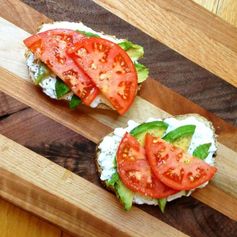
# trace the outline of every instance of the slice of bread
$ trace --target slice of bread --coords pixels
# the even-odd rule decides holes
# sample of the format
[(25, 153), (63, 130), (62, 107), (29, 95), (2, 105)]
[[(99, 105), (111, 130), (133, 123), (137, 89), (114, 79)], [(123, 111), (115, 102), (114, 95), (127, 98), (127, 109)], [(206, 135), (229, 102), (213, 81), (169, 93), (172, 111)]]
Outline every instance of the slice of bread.
[[(105, 34), (102, 32), (98, 32), (86, 26), (81, 22), (75, 23), (76, 22), (58, 21), (56, 22), (42, 24), (38, 29), (38, 32), (41, 32), (53, 29), (66, 29), (77, 30), (85, 32), (89, 32), (98, 35), (103, 38), (107, 39), (115, 43), (120, 43), (126, 40), (124, 39), (119, 39), (112, 35)], [(31, 78), (33, 82), (35, 82), (37, 73), (37, 68), (39, 68), (39, 60), (35, 59), (34, 55), (30, 52), (27, 49), (26, 54), (25, 54), (30, 77)], [(47, 81), (47, 77), (45, 83), (40, 83), (39, 85), (42, 89), (45, 94), (54, 99), (58, 99), (55, 91), (52, 87), (53, 84), (56, 79), (56, 75), (53, 74), (48, 77), (49, 81)], [(93, 105), (90, 107), (97, 108), (110, 110), (114, 110), (114, 109), (111, 103), (106, 99), (105, 99), (103, 95), (98, 95), (98, 96), (94, 101)], [(72, 93), (69, 93), (64, 96), (59, 99), (66, 100), (70, 100)], [(138, 89), (139, 90), (140, 88), (140, 84)]]
[[(215, 156), (216, 152), (216, 141), (215, 128), (214, 128), (212, 123), (205, 118), (197, 114), (188, 114), (184, 115), (180, 115), (168, 118), (169, 119), (173, 118), (177, 120), (178, 121), (184, 121), (187, 119), (192, 117), (193, 119), (202, 124), (213, 133), (211, 135), (212, 137), (212, 141), (214, 149), (212, 153), (212, 158)], [(99, 159), (101, 152), (102, 152), (100, 148), (99, 149), (101, 143), (104, 139), (97, 145), (96, 151), (96, 155), (95, 162), (97, 169), (98, 174), (102, 183), (104, 187), (110, 191), (115, 192), (114, 188), (111, 186), (106, 185), (106, 180), (102, 179), (101, 180), (102, 173), (104, 168), (101, 165), (99, 161)], [(190, 192), (186, 192), (186, 193), (181, 191), (180, 195), (172, 196), (169, 197), (171, 198), (167, 201), (170, 201), (185, 195), (189, 196), (193, 190)], [(141, 201), (137, 198), (135, 199), (134, 199), (133, 203), (140, 204), (141, 204)], [(114, 135), (114, 132), (113, 132), (109, 134), (105, 137), (111, 137), (111, 139)], [(113, 154), (112, 156), (111, 154), (111, 159), (115, 160), (114, 159), (116, 155), (117, 154)], [(149, 119), (149, 121), (152, 120), (154, 121), (156, 119)], [(213, 165), (214, 161), (209, 164)], [(199, 187), (201, 188), (205, 185), (201, 186)], [(201, 144), (197, 144), (197, 146), (199, 145)], [(205, 135), (205, 130), (204, 133)]]

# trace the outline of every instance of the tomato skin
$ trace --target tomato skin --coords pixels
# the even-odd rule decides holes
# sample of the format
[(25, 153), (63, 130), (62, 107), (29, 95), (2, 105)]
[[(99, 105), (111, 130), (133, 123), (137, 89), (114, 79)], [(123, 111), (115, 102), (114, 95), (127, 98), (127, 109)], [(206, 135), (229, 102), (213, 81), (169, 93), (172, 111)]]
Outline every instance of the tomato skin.
[(209, 165), (205, 162), (186, 153), (180, 148), (178, 148), (166, 142), (160, 138), (154, 137), (147, 133), (145, 141), (145, 148), (147, 157), (152, 170), (156, 177), (160, 179), (164, 184), (176, 190), (190, 190), (196, 188), (204, 183), (208, 181), (213, 177), (217, 170), (215, 167)]
[(67, 48), (72, 47), (75, 43), (80, 41), (86, 37), (72, 30), (62, 29), (53, 29), (55, 30), (50, 30), (33, 35), (28, 38), (24, 40), (24, 44), (34, 53), (34, 55), (47, 65), (52, 71), (70, 87), (73, 92), (81, 98), (84, 104), (90, 105), (91, 103), (99, 93), (98, 89), (88, 76), (82, 71), (66, 53)]
[(138, 82), (136, 70), (134, 65), (130, 58), (127, 54), (121, 47), (114, 43), (105, 39), (92, 37), (92, 38), (82, 40), (76, 44), (73, 48), (68, 50), (68, 54), (72, 57), (77, 64), (79, 66), (87, 73), (107, 99), (108, 99), (116, 110), (122, 115), (128, 110), (132, 103), (136, 95), (137, 91)]
[(165, 185), (156, 178), (152, 173), (151, 169), (146, 159), (145, 150), (138, 142), (135, 138), (128, 133), (126, 133), (121, 142), (117, 152), (117, 170), (120, 177), (125, 186), (129, 188), (131, 191), (139, 193), (143, 195), (148, 196), (154, 198), (163, 198), (168, 196), (177, 192), (177, 191), (170, 188)]

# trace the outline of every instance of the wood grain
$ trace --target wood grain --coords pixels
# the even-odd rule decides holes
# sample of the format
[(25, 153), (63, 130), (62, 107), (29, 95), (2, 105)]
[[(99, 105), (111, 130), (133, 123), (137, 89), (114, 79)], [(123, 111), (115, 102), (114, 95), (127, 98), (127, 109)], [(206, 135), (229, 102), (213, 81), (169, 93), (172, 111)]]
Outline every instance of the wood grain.
[[(177, 94), (166, 88), (156, 81), (152, 80), (148, 80), (143, 86), (143, 88), (140, 93), (142, 97), (167, 111), (171, 113), (171, 114), (186, 113), (194, 111), (198, 113), (202, 114), (212, 120), (214, 124), (217, 129), (217, 134), (226, 134), (227, 137), (231, 130), (232, 140), (226, 139), (227, 145), (232, 145), (232, 147), (236, 146), (237, 142), (234, 138), (237, 134), (237, 129), (232, 126), (224, 124), (223, 121), (212, 115), (206, 111), (186, 100), (181, 96)], [(7, 39), (3, 36), (0, 40), (2, 40), (2, 45), (6, 44), (11, 41), (12, 48), (13, 53), (17, 51), (17, 54), (13, 55), (18, 60), (10, 63), (8, 63), (11, 57), (3, 53), (0, 56), (5, 59), (0, 62), (1, 66), (15, 72), (26, 80), (29, 80), (28, 74), (26, 70), (25, 64), (25, 60), (23, 56), (24, 52), (24, 48), (21, 42), (27, 34), (19, 28), (15, 28), (15, 26), (9, 23), (7, 28), (3, 28), (6, 23), (3, 19), (1, 31), (3, 31), (2, 35), (5, 35), (3, 30), (7, 31), (9, 27), (11, 27), (16, 30), (18, 35), (18, 39), (14, 38), (14, 34), (10, 35)], [(98, 113), (90, 111), (91, 115), (95, 117), (98, 115), (102, 119), (103, 116), (105, 116), (105, 121), (108, 116), (114, 117), (112, 118), (117, 119), (117, 116), (110, 112), (107, 113), (102, 111)], [(139, 119), (139, 117), (132, 113), (128, 113), (123, 119), (124, 122), (127, 119)], [(46, 106), (53, 106), (50, 99)], [(88, 113), (87, 109), (84, 107), (84, 113)], [(173, 106), (175, 99), (176, 104), (181, 106)], [(138, 110), (139, 113), (142, 113), (142, 110)], [(32, 89), (36, 90), (32, 85)], [(122, 126), (121, 122), (120, 124), (116, 124)], [(154, 113), (153, 116), (157, 116)], [(80, 122), (80, 124), (85, 125)], [(91, 138), (93, 135), (91, 133)], [(27, 90), (24, 91), (27, 93)], [(63, 115), (66, 116), (66, 113)], [(159, 96), (156, 95), (159, 94)]]
[[(17, 24), (20, 22), (22, 28), (28, 29), (28, 32), (32, 32), (36, 30), (37, 27), (41, 24), (45, 22), (50, 22), (49, 18), (48, 18), (43, 14), (41, 14), (32, 8), (25, 4), (20, 1), (16, 1), (12, 0), (8, 1), (2, 0), (0, 1), (1, 5), (1, 9), (5, 9), (1, 11), (1, 16), (5, 19), (12, 22), (12, 23)], [(37, 25), (34, 24), (34, 22), (37, 22)], [(36, 1), (34, 1), (38, 3), (40, 2)], [(17, 17), (14, 16), (17, 15)]]
[(198, 4), (208, 10), (214, 13), (217, 13), (218, 3), (219, 5), (219, 0), (191, 0), (194, 2)]
[[(73, 0), (65, 1), (61, 0), (43, 1), (41, 2), (29, 0), (23, 0), (32, 6), (43, 13), (47, 13), (48, 16), (55, 20), (83, 21), (87, 25), (98, 31), (103, 31), (109, 34), (115, 34), (119, 37), (123, 38), (125, 36), (129, 39), (144, 46), (145, 52), (145, 57), (141, 60), (150, 70), (150, 75), (161, 83), (198, 104), (207, 110), (230, 122), (237, 125), (237, 120), (236, 116), (237, 112), (236, 88), (232, 86), (224, 81), (176, 53), (167, 47), (118, 18), (91, 1), (83, 0)], [(21, 11), (17, 8), (21, 8), (24, 4), (15, 0), (8, 0), (16, 13)], [(38, 22), (30, 26), (23, 29), (28, 32), (35, 32), (38, 26)], [(31, 12), (32, 8), (28, 8), (28, 15), (32, 14), (35, 19), (40, 18), (40, 14), (35, 11)], [(18, 20), (19, 16), (11, 20), (13, 23), (21, 27), (21, 24)], [(174, 97), (173, 91), (169, 90), (168, 94), (163, 94), (169, 99)], [(12, 14), (7, 7), (3, 15)], [(94, 16), (93, 21), (90, 15), (91, 10)], [(34, 31), (31, 30), (34, 26)], [(157, 87), (160, 88), (158, 83)], [(67, 11), (64, 9), (70, 9)]]
[[(36, 89), (34, 86), (25, 80), (28, 80), (28, 74), (25, 70), (24, 65), (24, 58), (19, 56), (17, 63), (12, 62), (10, 63), (6, 58), (5, 54), (0, 55), (3, 59), (0, 65), (14, 73), (20, 77), (24, 78), (24, 81), (18, 78), (13, 74), (3, 69), (1, 75), (3, 77), (1, 82), (0, 89), (7, 92), (9, 94), (50, 117), (55, 120), (76, 131), (97, 143), (102, 137), (114, 128), (126, 126), (126, 121), (132, 119), (138, 122), (142, 122), (150, 117), (161, 117), (161, 118), (169, 116), (166, 112), (148, 102), (140, 97), (137, 97), (132, 107), (125, 116), (119, 117), (112, 111), (99, 111), (93, 110), (87, 107), (81, 107), (79, 111), (75, 111), (81, 115), (76, 117), (74, 112), (67, 110), (60, 111), (60, 106), (59, 108), (55, 106), (56, 102), (52, 104), (49, 99), (43, 98), (39, 93), (32, 95), (28, 92)], [(222, 175), (219, 179), (217, 175), (218, 186), (228, 193), (231, 193), (233, 196), (237, 197), (234, 186), (237, 185), (236, 177), (231, 180), (229, 179), (234, 173), (228, 160), (232, 158), (234, 162), (235, 153), (223, 147), (219, 152), (221, 158), (223, 159), (218, 160), (220, 163), (219, 167), (222, 167), (221, 162), (227, 162), (231, 176), (225, 178)], [(12, 38), (2, 38), (2, 43), (10, 41), (12, 46), (13, 52), (17, 52), (21, 49), (22, 39), (27, 33), (2, 19), (1, 21), (2, 29), (16, 30), (14, 35), (19, 35), (18, 39)], [(223, 168), (223, 172), (220, 170), (218, 174), (227, 175)], [(88, 129), (88, 124), (87, 117), (91, 119), (90, 126)], [(14, 90), (14, 87), (21, 88), (20, 92)], [(103, 126), (104, 129), (98, 129), (98, 126)], [(233, 164), (233, 168), (237, 168), (237, 164)], [(228, 186), (232, 183), (232, 187)], [(17, 57), (17, 55), (13, 58)]]
[[(114, 112), (98, 111), (89, 109), (85, 107), (81, 107), (80, 110), (72, 112), (67, 109), (61, 110), (60, 106), (56, 106), (56, 102), (54, 103), (40, 94), (33, 85), (28, 82), (28, 75), (24, 67), (24, 57), (18, 51), (23, 51), (22, 46), (22, 40), (27, 34), (27, 33), (2, 19), (1, 21), (3, 31), (9, 29), (16, 32), (12, 35), (18, 35), (17, 40), (15, 37), (9, 36), (9, 38), (1, 38), (2, 43), (4, 46), (4, 42), (11, 42), (13, 52), (18, 52), (14, 58), (18, 58), (17, 63), (11, 62), (10, 64), (8, 59), (9, 55), (2, 54), (1, 57), (7, 59), (1, 61), (1, 66), (14, 72), (25, 80), (21, 80), (13, 74), (2, 68), (1, 73), (2, 79), (0, 89), (25, 103), (68, 127), (94, 141), (97, 142), (114, 127), (125, 126), (127, 119), (134, 119), (140, 123), (150, 117), (167, 117), (168, 113), (165, 112), (139, 97), (137, 97), (133, 106), (129, 112), (123, 117), (118, 117)], [(236, 197), (237, 195), (234, 188), (234, 184), (236, 183), (235, 176), (230, 182), (224, 183), (223, 181), (229, 180), (234, 173), (229, 169), (231, 172), (228, 177), (224, 170), (219, 172), (220, 176), (217, 176), (217, 183), (218, 187), (223, 189), (226, 192), (231, 194)], [(224, 162), (226, 161), (228, 166), (229, 162), (228, 160), (235, 156), (235, 153), (230, 151), (227, 149), (222, 149), (229, 152), (226, 155), (220, 151), (220, 157), (225, 157)], [(226, 209), (220, 206), (218, 210), (219, 210), (231, 217), (235, 218), (232, 213), (226, 213)], [(15, 91), (14, 87), (21, 88), (21, 91)], [(34, 96), (28, 93), (30, 91), (35, 91)], [(88, 119), (90, 119), (90, 125), (88, 128)], [(221, 163), (217, 166), (221, 169), (222, 167)], [(217, 197), (220, 203), (222, 198)]]
[(1, 102), (0, 111), (0, 118), (2, 119), (12, 114), (13, 113), (27, 108), (27, 106), (19, 102), (14, 100), (14, 99), (10, 97), (6, 97), (8, 96), (1, 92), (0, 93), (0, 104)]
[[(113, 195), (94, 185), (82, 178), (27, 149), (1, 135), (0, 136), (0, 188), (0, 195), (18, 205), (24, 206), (27, 210), (38, 214), (56, 224), (68, 229), (74, 234), (78, 234), (82, 236), (121, 236), (157, 236), (157, 232), (161, 236), (187, 236), (135, 207), (128, 213), (124, 212)], [(146, 224), (146, 228), (139, 223), (142, 219)], [(126, 222), (123, 221), (126, 217)]]
[[(166, 111), (170, 114), (174, 115), (185, 114), (194, 112), (199, 114), (209, 119), (213, 123), (217, 133), (219, 141), (233, 150), (237, 151), (237, 127), (230, 124), (221, 119), (214, 114), (208, 111), (196, 104), (179, 94), (164, 86), (156, 80), (148, 80), (143, 83), (143, 88), (140, 92), (140, 96), (144, 99), (150, 102), (156, 106)], [(235, 117), (236, 113), (233, 113)], [(175, 102), (175, 107), (174, 105)]]
[(235, 26), (237, 26), (237, 13), (236, 15), (237, 9), (237, 1), (235, 0), (219, 0), (218, 8), (217, 11), (217, 15), (219, 16), (226, 21)]
[[(63, 9), (64, 7), (64, 6), (60, 4), (62, 3), (57, 3), (59, 4), (55, 4), (55, 9), (56, 10), (52, 11), (52, 6), (51, 8), (51, 12), (50, 10), (46, 12), (48, 13), (47, 14), (51, 15), (49, 14), (55, 14), (56, 12), (60, 12), (60, 8)], [(62, 12), (60, 13), (62, 18), (63, 18), (63, 17), (66, 13), (67, 12)], [(47, 3), (48, 7), (50, 4), (54, 4), (54, 1), (51, 1)], [(230, 138), (231, 136), (231, 132), (229, 132)], [(68, 4), (70, 7), (70, 0)], [(177, 111), (182, 107), (181, 105), (179, 109), (177, 109)], [(223, 139), (223, 140), (228, 141), (227, 139)], [(74, 7), (69, 8), (72, 10), (73, 8)], [(99, 25), (99, 29), (101, 26), (102, 25)], [(231, 233), (229, 230), (228, 233)], [(223, 128), (224, 127), (225, 129), (224, 125), (223, 127), (220, 128)], [(33, 1), (32, 4), (34, 5)], [(16, 19), (15, 17), (13, 20)], [(31, 24), (34, 25), (35, 27), (35, 24)], [(41, 5), (39, 4), (38, 4), (39, 6)], [(180, 101), (182, 101), (181, 99)], [(184, 109), (186, 109), (185, 107)], [(233, 231), (232, 233), (234, 233)], [(60, 1), (59, 0), (59, 2), (60, 2)], [(61, 2), (62, 2), (62, 1), (61, 0)], [(72, 2), (72, 1), (71, 0), (71, 2)], [(42, 6), (42, 3), (41, 4)], [(65, 2), (65, 4), (66, 4), (66, 3)], [(49, 9), (50, 9), (50, 8), (49, 7)], [(104, 13), (103, 12), (103, 14), (104, 14)], [(69, 14), (68, 13), (68, 15), (69, 15)], [(77, 15), (77, 14), (76, 13), (76, 15)], [(60, 16), (60, 15), (59, 14), (59, 16)], [(57, 19), (57, 18), (56, 17), (56, 19)], [(115, 24), (114, 23), (114, 25), (115, 25)], [(177, 62), (177, 61), (176, 60), (176, 62)], [(176, 84), (176, 86), (177, 86), (177, 85)], [(167, 89), (167, 88), (166, 87), (166, 89)], [(172, 93), (172, 95), (173, 95), (173, 94)], [(164, 98), (165, 98), (165, 97), (164, 96)], [(159, 100), (158, 99), (158, 101), (159, 101)], [(188, 104), (188, 103), (187, 102), (187, 104)], [(226, 107), (225, 106), (225, 108), (226, 108)], [(227, 110), (228, 110), (228, 109), (227, 108)], [(229, 129), (229, 131), (230, 131), (230, 130)], [(222, 132), (222, 134), (223, 134), (223, 133)], [(236, 144), (236, 143), (235, 142), (235, 144)], [(234, 144), (233, 143), (233, 145), (234, 145)], [(199, 236), (200, 236), (200, 235), (199, 234)], [(230, 236), (231, 236), (231, 235), (230, 234)]]
[(213, 15), (201, 7), (188, 0), (178, 1), (173, 0), (147, 1), (134, 5), (132, 1), (127, 1), (96, 0), (95, 2), (128, 22), (186, 57), (201, 66), (222, 78), (233, 85), (237, 86), (236, 74), (237, 68), (237, 46), (236, 42), (237, 36), (237, 29), (229, 25), (225, 22), (217, 18), (213, 17)]
[[(10, 125), (15, 126), (13, 121), (17, 121), (16, 126), (20, 132), (25, 128), (25, 123), (32, 124), (26, 134), (21, 136), (22, 139), (16, 140), (21, 144), (27, 147), (41, 155), (90, 181), (97, 185), (100, 185), (96, 172), (94, 163), (95, 151), (95, 144), (83, 138), (79, 135), (60, 125), (55, 123), (48, 118), (30, 109), (20, 112), (20, 114), (16, 113), (4, 120), (0, 127), (0, 132), (8, 137), (17, 139), (20, 137), (17, 131), (15, 129), (15, 136)], [(158, 207), (148, 206), (142, 206), (142, 209), (159, 219), (189, 235), (198, 237), (201, 236), (205, 237), (218, 235), (228, 237), (232, 237), (237, 230), (236, 222), (232, 221), (231, 220), (191, 197), (187, 198), (183, 198), (170, 203), (167, 207), (164, 215), (160, 212)], [(61, 132), (59, 134), (65, 134), (58, 142), (56, 138), (59, 136), (50, 129), (51, 126)], [(205, 194), (206, 198), (210, 199), (209, 195), (211, 190), (208, 185)], [(37, 140), (31, 138), (32, 134), (36, 134), (39, 133)], [(227, 203), (232, 203), (231, 199), (228, 195), (228, 200), (224, 197)], [(232, 211), (231, 206), (224, 205), (228, 210), (228, 208)], [(213, 199), (211, 204), (218, 205)], [(37, 128), (37, 124), (40, 124), (40, 132)], [(211, 223), (216, 223), (214, 230)], [(221, 196), (221, 191), (217, 193)]]
[(214, 13), (218, 16), (220, 17), (227, 22), (235, 26), (237, 26), (237, 13), (236, 15), (237, 9), (237, 4), (236, 0), (195, 0), (191, 0), (194, 2), (200, 5), (210, 11)]
[[(50, 17), (55, 20), (82, 21), (96, 30), (101, 31), (101, 30), (110, 34), (115, 34), (119, 37), (124, 37), (125, 34), (127, 38), (144, 46), (145, 52), (143, 63), (147, 65), (150, 70), (150, 75), (157, 80), (159, 80), (162, 84), (183, 95), (189, 99), (200, 105), (207, 110), (237, 125), (236, 113), (237, 111), (236, 89), (229, 84), (191, 62), (162, 44), (128, 24), (109, 12), (90, 1), (80, 0), (70, 0), (66, 2), (62, 0), (54, 1), (55, 0), (38, 3), (31, 0), (23, 0), (40, 11), (47, 14)], [(92, 10), (94, 15), (95, 21), (91, 19), (88, 9)], [(70, 9), (70, 11), (66, 11), (63, 9)]]
[(73, 237), (67, 233), (64, 232), (62, 235), (62, 237)]
[[(126, 126), (126, 121), (129, 119), (134, 119), (139, 122), (143, 121), (150, 117), (167, 117), (168, 113), (165, 112), (146, 101), (141, 98), (137, 97), (130, 111), (124, 117), (119, 117), (111, 111), (105, 112), (97, 112), (86, 107), (82, 107), (77, 111), (72, 112), (68, 109), (61, 109), (59, 104), (49, 102), (49, 98), (42, 97), (40, 93), (29, 94), (28, 92), (36, 89), (31, 83), (21, 79), (13, 74), (1, 68), (1, 79), (0, 90), (5, 91), (10, 95), (17, 99), (18, 99), (55, 120), (75, 131), (98, 143), (104, 135), (108, 133), (113, 128), (122, 126)], [(235, 152), (220, 144), (220, 148), (218, 152), (217, 165), (219, 171), (214, 181), (218, 187), (234, 197), (237, 197), (237, 192), (235, 188), (237, 184), (237, 178), (235, 172), (232, 168), (237, 167), (237, 160), (233, 157), (237, 156)], [(232, 218), (236, 219), (235, 212), (227, 213), (227, 209), (222, 206), (217, 206), (219, 211)], [(87, 122), (87, 119), (92, 119), (90, 122), (90, 131), (88, 128), (87, 123), (78, 123), (78, 119), (82, 119), (82, 114), (85, 119), (81, 120)], [(222, 203), (224, 196), (216, 196), (217, 202)], [(16, 86), (22, 90), (15, 91), (14, 89)], [(98, 130), (98, 126), (103, 126), (103, 130)], [(139, 109), (143, 107), (143, 111)], [(76, 112), (78, 116), (74, 116)], [(228, 172), (225, 171), (227, 167)], [(206, 204), (211, 205), (211, 203), (207, 203)]]
[(29, 213), (20, 209), (1, 199), (0, 202), (1, 210), (0, 215), (0, 219), (1, 237), (11, 237), (16, 236), (16, 231), (17, 233), (17, 237), (38, 237), (42, 236), (53, 237), (60, 237), (61, 233), (61, 231), (56, 227), (42, 220), (35, 216), (33, 216)]

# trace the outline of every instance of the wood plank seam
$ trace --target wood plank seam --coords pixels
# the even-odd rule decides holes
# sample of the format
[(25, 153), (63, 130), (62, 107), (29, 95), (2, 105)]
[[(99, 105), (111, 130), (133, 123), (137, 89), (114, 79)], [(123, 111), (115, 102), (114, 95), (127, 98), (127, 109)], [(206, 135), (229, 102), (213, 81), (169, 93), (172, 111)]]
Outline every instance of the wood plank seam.
[(23, 108), (17, 111), (10, 113), (8, 113), (4, 115), (0, 116), (0, 121), (5, 119), (16, 113), (24, 111), (30, 108), (28, 106), (27, 108)]

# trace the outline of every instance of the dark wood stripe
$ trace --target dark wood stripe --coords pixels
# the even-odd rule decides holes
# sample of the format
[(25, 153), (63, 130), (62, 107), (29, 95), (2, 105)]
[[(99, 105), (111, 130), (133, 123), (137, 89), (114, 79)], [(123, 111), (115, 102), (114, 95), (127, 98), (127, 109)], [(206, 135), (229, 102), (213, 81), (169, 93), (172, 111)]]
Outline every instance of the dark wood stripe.
[[(135, 42), (139, 43), (145, 47), (145, 58), (141, 61), (150, 68), (151, 74), (157, 81), (171, 88), (219, 116), (235, 124), (237, 123), (237, 109), (235, 103), (237, 94), (236, 89), (224, 82), (220, 79), (171, 50), (95, 4), (91, 1), (81, 0), (83, 1), (66, 1), (60, 0), (56, 1), (43, 1), (23, 0), (25, 2), (54, 20), (61, 20), (82, 21), (86, 24), (97, 30), (102, 30), (111, 34), (115, 34), (119, 37), (126, 37)], [(100, 185), (97, 177), (94, 163), (95, 149), (95, 144), (61, 125), (30, 109), (13, 114), (0, 121), (0, 132), (10, 138), (46, 157), (89, 180), (95, 184)], [(181, 199), (168, 204), (165, 214), (161, 214), (158, 208), (143, 206), (142, 208), (153, 215), (188, 234), (192, 236), (234, 236), (237, 231), (237, 223), (191, 197)], [(223, 199), (223, 205), (227, 205)], [(29, 129), (25, 130), (26, 124)], [(15, 103), (14, 99), (11, 104)]]

